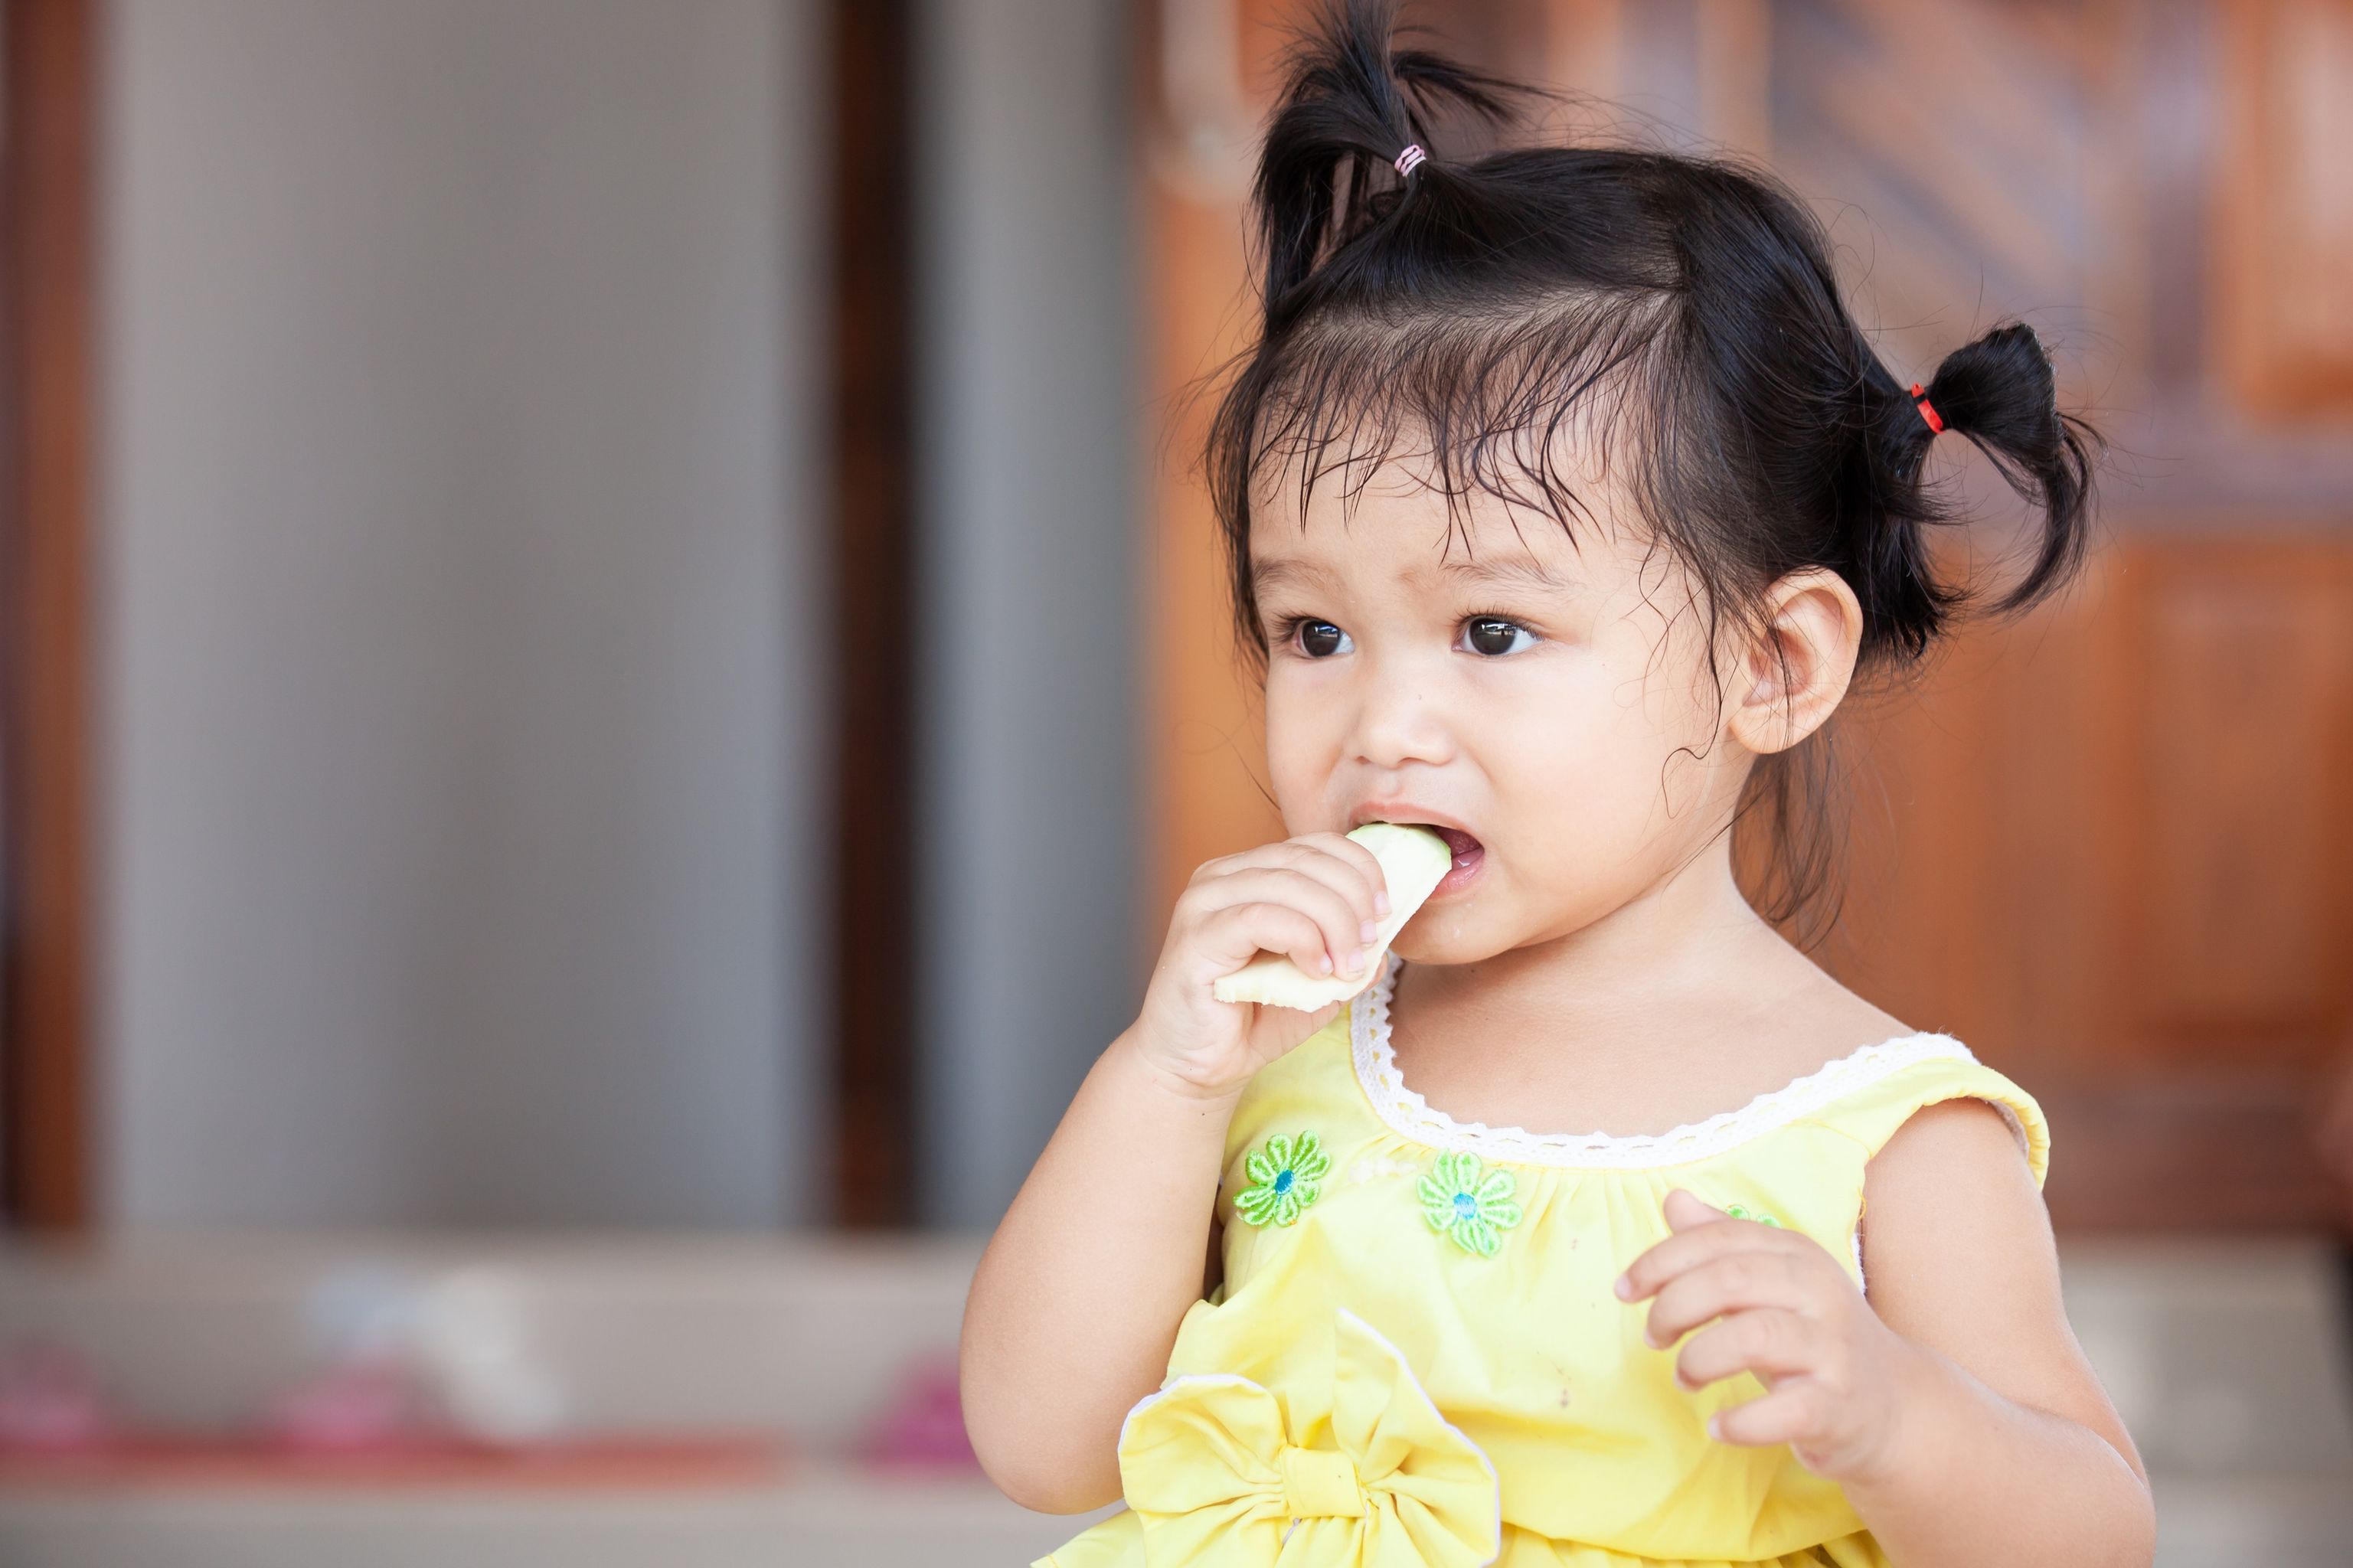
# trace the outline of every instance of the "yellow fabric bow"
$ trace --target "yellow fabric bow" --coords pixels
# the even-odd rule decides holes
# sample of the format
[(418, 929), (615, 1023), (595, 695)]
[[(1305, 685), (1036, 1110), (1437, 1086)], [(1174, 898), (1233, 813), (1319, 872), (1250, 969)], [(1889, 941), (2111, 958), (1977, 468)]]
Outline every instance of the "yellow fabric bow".
[(1183, 1375), (1134, 1406), (1123, 1428), (1118, 1455), (1125, 1500), (1141, 1522), (1145, 1561), (1153, 1568), (1204, 1564), (1297, 1568), (1483, 1568), (1501, 1550), (1497, 1475), (1483, 1452), (1440, 1416), (1395, 1347), (1353, 1312), (1338, 1308), (1330, 1447), (1299, 1447), (1285, 1431), (1281, 1405), (1266, 1387), (1234, 1374)]

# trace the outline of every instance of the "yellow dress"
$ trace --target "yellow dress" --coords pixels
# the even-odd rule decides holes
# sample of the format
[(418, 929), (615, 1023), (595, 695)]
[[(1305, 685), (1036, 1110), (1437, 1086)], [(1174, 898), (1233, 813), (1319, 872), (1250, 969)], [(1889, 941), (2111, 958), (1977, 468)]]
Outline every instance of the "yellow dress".
[(1672, 1381), (1672, 1353), (1642, 1343), (1646, 1303), (1621, 1303), (1612, 1282), (1635, 1258), (1668, 1235), (1661, 1205), (1673, 1187), (1816, 1238), (1860, 1281), (1864, 1164), (1915, 1110), (1947, 1099), (1981, 1098), (2006, 1112), (2039, 1184), (2047, 1169), (2047, 1127), (2033, 1100), (1946, 1035), (1914, 1035), (1863, 1048), (1738, 1110), (1658, 1136), (1556, 1135), (1454, 1121), (1403, 1083), (1389, 1048), (1387, 1011), (1398, 964), (1391, 956), (1378, 982), (1330, 1025), (1255, 1076), (1236, 1108), (1219, 1193), (1225, 1281), (1183, 1317), (1162, 1386), (1131, 1409), (1118, 1441), (1124, 1506), (1031, 1568), (1618, 1568), (1628, 1563), (1883, 1565), (1885, 1559), (1836, 1485), (1806, 1472), (1788, 1448), (1722, 1445), (1705, 1433), (1710, 1414), (1763, 1394), (1751, 1373), (1688, 1393)]

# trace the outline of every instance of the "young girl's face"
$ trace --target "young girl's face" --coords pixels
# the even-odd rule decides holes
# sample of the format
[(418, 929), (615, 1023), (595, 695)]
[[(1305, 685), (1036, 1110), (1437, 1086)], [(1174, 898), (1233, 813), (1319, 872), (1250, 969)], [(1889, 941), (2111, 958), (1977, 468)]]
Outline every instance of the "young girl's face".
[(1681, 565), (1633, 522), (1630, 505), (1603, 481), (1579, 490), (1594, 516), (1573, 542), (1555, 520), (1479, 495), (1458, 504), (1451, 543), (1447, 501), (1392, 464), (1350, 501), (1330, 482), (1317, 488), (1302, 515), (1295, 477), (1271, 478), (1255, 499), (1250, 551), (1269, 660), (1265, 695), (1271, 784), (1290, 832), (1343, 831), (1372, 819), (1430, 825), (1456, 848), (1454, 868), (1395, 945), (1409, 962), (1465, 963), (1576, 932), (1636, 899), (1700, 856), (1728, 826), (1751, 758), (1725, 722), (1737, 695), (1727, 670), (1721, 701), (1701, 602)]

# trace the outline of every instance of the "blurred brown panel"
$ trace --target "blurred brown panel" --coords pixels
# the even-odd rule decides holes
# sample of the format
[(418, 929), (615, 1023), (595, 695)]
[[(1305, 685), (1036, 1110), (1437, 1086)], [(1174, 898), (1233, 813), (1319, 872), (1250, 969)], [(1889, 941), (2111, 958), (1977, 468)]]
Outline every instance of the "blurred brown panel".
[(2141, 679), (2156, 700), (2142, 703), (2135, 805), (2143, 854), (2134, 858), (2137, 1016), (2149, 1034), (2196, 1052), (2216, 1039), (2274, 1038), (2316, 1042), (2353, 1018), (2353, 553), (2339, 544), (2221, 536), (2145, 548), (2135, 604)]
[(912, 136), (913, 132), (911, 7), (902, 0), (839, 0), (831, 9), (832, 370), (835, 492), (833, 890), (835, 1089), (834, 1218), (844, 1226), (903, 1226), (913, 1219), (914, 1016), (907, 959), (913, 938), (913, 674), (906, 585), (913, 579)]
[(1917, 1026), (1952, 1031), (2043, 1099), (2058, 1139), (2050, 1197), (2063, 1225), (2288, 1228), (2325, 1222), (2331, 1201), (2309, 1138), (2320, 1068), (2353, 1031), (2353, 530), (2295, 532), (2257, 521), (2221, 520), (2122, 531), (2079, 594), (2018, 624), (1973, 627), (1916, 689), (1868, 706), (1849, 725), (1857, 790), (1846, 917), (1825, 954), (1842, 977)]
[(2215, 166), (2216, 353), (2232, 390), (2250, 406), (2277, 416), (2353, 409), (2353, 180), (2347, 179), (2347, 149), (2353, 144), (2353, 0), (2234, 0), (2214, 9), (2221, 37), (2222, 140)]
[(1152, 297), (1159, 302), (1150, 342), (1156, 406), (1172, 417), (1151, 449), (1163, 455), (1153, 482), (1155, 527), (1148, 555), (1155, 626), (1149, 677), (1155, 691), (1147, 744), (1148, 817), (1157, 827), (1159, 848), (1151, 868), (1149, 930), (1155, 942), (1176, 895), (1199, 862), (1282, 836), (1281, 819), (1265, 792), (1261, 717), (1233, 636), (1224, 557), (1215, 516), (1196, 468), (1210, 405), (1193, 384), (1230, 351), (1243, 272), (1238, 212), (1161, 189), (1151, 203), (1152, 243), (1147, 249)]
[(2096, 1083), (2052, 1082), (2035, 1086), (2054, 1133), (2052, 1173), (2046, 1194), (2056, 1226), (2068, 1230), (2312, 1231), (2339, 1224), (2343, 1205), (2316, 1152), (2315, 1125), (2321, 1087), (2311, 1073), (2221, 1058), (2211, 1066), (2160, 1073), (2126, 1072)]
[(1147, 107), (1143, 149), (1144, 297), (1152, 314), (1145, 339), (1150, 507), (1145, 590), (1151, 624), (1144, 745), (1146, 816), (1156, 839), (1147, 869), (1145, 930), (1155, 948), (1171, 902), (1200, 861), (1281, 836), (1280, 819), (1264, 793), (1261, 721), (1230, 628), (1224, 554), (1198, 464), (1219, 370), (1244, 344), (1256, 310), (1246, 287), (1243, 226), (1253, 141), (1292, 8), (1266, 0), (1158, 0), (1142, 31), (1142, 93)]
[(5, 214), (0, 289), (5, 290), (5, 1195), (9, 1219), (28, 1228), (60, 1231), (90, 1223), (91, 1112), (87, 1001), (90, 905), (88, 825), (91, 212), (93, 7), (83, 0), (7, 0), (0, 14), (0, 51), (5, 51), (5, 167), (0, 169), (0, 204)]

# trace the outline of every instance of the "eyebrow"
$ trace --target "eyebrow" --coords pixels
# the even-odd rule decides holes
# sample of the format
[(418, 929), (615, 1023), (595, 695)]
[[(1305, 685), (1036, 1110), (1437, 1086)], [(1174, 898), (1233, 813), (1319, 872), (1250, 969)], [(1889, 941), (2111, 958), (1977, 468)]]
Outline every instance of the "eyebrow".
[(1251, 564), (1251, 574), (1254, 590), (1262, 591), (1271, 587), (1291, 584), (1330, 585), (1335, 580), (1333, 574), (1324, 567), (1310, 562), (1288, 558), (1254, 559)]
[[(1495, 556), (1440, 563), (1437, 570), (1446, 577), (1476, 584), (1514, 584), (1562, 592), (1573, 584), (1532, 555), (1505, 554)], [(1252, 586), (1257, 593), (1285, 585), (1329, 586), (1337, 580), (1332, 571), (1318, 563), (1299, 559), (1280, 557), (1252, 561)]]
[(1533, 556), (1509, 554), (1441, 563), (1439, 569), (1445, 575), (1468, 582), (1495, 584), (1514, 583), (1543, 589), (1563, 590), (1572, 586), (1567, 580)]

